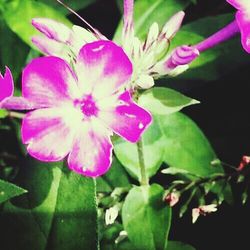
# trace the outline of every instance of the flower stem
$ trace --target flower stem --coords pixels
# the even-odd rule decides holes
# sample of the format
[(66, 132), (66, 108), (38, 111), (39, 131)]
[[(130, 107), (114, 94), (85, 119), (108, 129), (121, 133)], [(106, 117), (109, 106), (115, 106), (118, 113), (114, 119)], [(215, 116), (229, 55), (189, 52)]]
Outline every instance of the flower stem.
[(238, 25), (236, 20), (235, 20), (217, 32), (198, 44), (193, 46), (194, 47), (200, 51), (198, 52), (201, 52), (213, 47), (233, 37), (240, 32)]
[(140, 182), (141, 186), (146, 185), (150, 184), (149, 183), (146, 171), (145, 162), (144, 160), (143, 147), (142, 139), (140, 139), (137, 143), (137, 147), (139, 162), (140, 169), (141, 175), (141, 180)]

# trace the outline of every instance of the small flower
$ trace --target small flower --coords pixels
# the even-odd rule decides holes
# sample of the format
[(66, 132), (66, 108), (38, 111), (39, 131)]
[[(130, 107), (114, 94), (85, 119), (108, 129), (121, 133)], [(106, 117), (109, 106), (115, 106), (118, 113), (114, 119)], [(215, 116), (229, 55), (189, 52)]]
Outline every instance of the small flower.
[(237, 170), (240, 171), (244, 169), (249, 163), (250, 165), (250, 157), (248, 156), (243, 156), (239, 166), (238, 166)]
[(110, 225), (113, 224), (118, 216), (119, 212), (119, 208), (118, 206), (114, 206), (106, 210), (105, 215), (105, 223), (106, 225)]
[(227, 2), (233, 6), (238, 10), (236, 14), (236, 18), (241, 34), (241, 40), (243, 48), (249, 53), (250, 53), (250, 1), (246, 0), (227, 0)]
[(174, 192), (170, 192), (172, 193), (168, 193), (165, 198), (164, 200), (165, 200), (170, 207), (172, 207), (178, 203), (180, 195), (178, 194), (180, 193)]
[(208, 214), (209, 213), (218, 211), (217, 210), (217, 205), (215, 204), (209, 204), (211, 205), (206, 205), (200, 206), (197, 208), (192, 209), (192, 223), (195, 223), (200, 215), (203, 215), (204, 216)]
[(51, 162), (63, 160), (67, 155), (69, 168), (77, 173), (93, 177), (104, 174), (110, 168), (112, 157), (112, 145), (110, 137), (114, 132), (130, 142), (135, 142), (139, 140), (141, 135), (151, 122), (151, 115), (132, 101), (129, 91), (124, 91), (124, 87), (132, 74), (132, 64), (122, 49), (110, 41), (99, 41), (87, 44), (82, 47), (74, 65), (75, 72), (67, 62), (57, 57), (51, 56), (34, 59), (23, 71), (22, 80), (22, 98), (12, 98), (2, 107), (12, 109), (33, 109), (23, 119), (21, 131), (23, 143), (27, 145), (27, 150), (30, 155), (39, 160)]
[(128, 235), (126, 231), (122, 230), (123, 231), (120, 231), (119, 235), (115, 240), (115, 244), (118, 244), (122, 241), (128, 237)]
[(14, 87), (13, 78), (10, 70), (7, 66), (6, 69), (4, 76), (3, 76), (0, 71), (0, 100), (1, 104), (3, 102), (13, 95), (14, 91)]

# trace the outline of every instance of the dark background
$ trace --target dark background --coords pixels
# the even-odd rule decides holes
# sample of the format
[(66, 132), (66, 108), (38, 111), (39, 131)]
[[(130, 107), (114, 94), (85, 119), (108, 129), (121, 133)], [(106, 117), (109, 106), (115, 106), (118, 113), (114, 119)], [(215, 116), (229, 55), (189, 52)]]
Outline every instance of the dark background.
[[(250, 84), (249, 75), (250, 65), (238, 71), (227, 72), (226, 76), (218, 81), (202, 82), (192, 84), (184, 90), (180, 87), (176, 89), (189, 96), (201, 101), (201, 104), (189, 107), (183, 111), (194, 120), (207, 136), (220, 159), (227, 163), (237, 166), (243, 154), (244, 155), (250, 155), (250, 119), (249, 104)], [(233, 188), (235, 199), (235, 204), (231, 206), (224, 204), (220, 206), (218, 212), (198, 219), (194, 226), (191, 222), (191, 214), (187, 214), (181, 219), (178, 218), (178, 213), (174, 209), (174, 217), (170, 235), (170, 239), (182, 241), (191, 244), (198, 250), (215, 250), (219, 249), (236, 250), (245, 250), (249, 249), (250, 206), (248, 200), (244, 207), (241, 203), (240, 196), (242, 192), (241, 187), (235, 186)], [(100, 0), (95, 4), (90, 6), (79, 14), (85, 18), (95, 27), (110, 38), (111, 38), (121, 17), (121, 14), (114, 0)], [(203, 0), (192, 6), (187, 9), (185, 21), (189, 21), (194, 20), (205, 15), (210, 16), (223, 13), (232, 12), (234, 10), (223, 0), (211, 0), (207, 1)], [(70, 16), (71, 20), (75, 23), (83, 25), (76, 17)]]

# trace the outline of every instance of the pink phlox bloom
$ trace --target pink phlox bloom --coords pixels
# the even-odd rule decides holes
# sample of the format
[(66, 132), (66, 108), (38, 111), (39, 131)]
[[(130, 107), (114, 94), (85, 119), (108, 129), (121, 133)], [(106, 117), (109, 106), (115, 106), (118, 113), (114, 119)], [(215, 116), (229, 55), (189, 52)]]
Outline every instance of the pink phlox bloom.
[(204, 216), (210, 213), (218, 211), (217, 210), (217, 205), (215, 204), (211, 204), (209, 205), (204, 205), (200, 206), (197, 208), (192, 209), (192, 223), (195, 223), (200, 215), (203, 215)]
[(67, 156), (69, 168), (80, 174), (93, 177), (99, 176), (105, 173), (110, 167), (112, 158), (112, 144), (110, 138), (113, 132), (131, 142), (135, 142), (139, 140), (142, 133), (150, 124), (152, 119), (149, 113), (134, 103), (129, 92), (124, 90), (124, 87), (131, 77), (132, 73), (132, 65), (129, 59), (120, 47), (109, 41), (97, 41), (84, 45), (81, 49), (74, 65), (74, 72), (67, 62), (57, 57), (50, 56), (35, 59), (23, 70), (22, 85), (22, 93), (24, 98), (38, 108), (26, 114), (23, 120), (21, 131), (23, 144), (27, 144), (29, 154), (41, 161), (59, 161)]
[(241, 40), (243, 48), (249, 53), (250, 53), (250, 1), (248, 0), (227, 0), (228, 4), (229, 3), (233, 6), (238, 10), (236, 14), (236, 18), (239, 28), (241, 32)]
[[(171, 73), (174, 68), (169, 68), (164, 66), (169, 57), (164, 57), (169, 47), (170, 42), (179, 29), (185, 14), (181, 11), (177, 13), (160, 29), (157, 23), (153, 23), (149, 29), (148, 35), (144, 41), (135, 36), (133, 19), (134, 1), (132, 0), (124, 0), (124, 21), (121, 45), (129, 57), (133, 64), (133, 74), (127, 88), (138, 88), (146, 89), (152, 87), (154, 84), (154, 79)], [(86, 43), (102, 39), (102, 40), (107, 39), (102, 34), (89, 31), (76, 25), (71, 29), (63, 24), (47, 18), (36, 18), (32, 20), (33, 26), (45, 36), (36, 36), (32, 38), (33, 43), (45, 54), (57, 56), (62, 58), (69, 62), (74, 59), (74, 55), (78, 54), (80, 48)], [(178, 71), (174, 71), (176, 76)]]
[(5, 72), (4, 76), (3, 76), (0, 71), (0, 108), (1, 108), (2, 103), (8, 99), (9, 97), (13, 96), (14, 90), (14, 84), (12, 75), (10, 70), (7, 66)]

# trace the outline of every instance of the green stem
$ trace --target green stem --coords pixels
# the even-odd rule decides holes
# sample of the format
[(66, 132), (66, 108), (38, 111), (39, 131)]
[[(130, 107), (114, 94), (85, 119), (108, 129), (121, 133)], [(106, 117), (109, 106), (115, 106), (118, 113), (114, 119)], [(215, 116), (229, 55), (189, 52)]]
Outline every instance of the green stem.
[(149, 183), (146, 171), (145, 162), (144, 160), (143, 147), (142, 139), (137, 142), (137, 147), (139, 162), (140, 169), (141, 175), (141, 180), (140, 182), (141, 186), (146, 185), (150, 184)]

